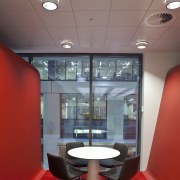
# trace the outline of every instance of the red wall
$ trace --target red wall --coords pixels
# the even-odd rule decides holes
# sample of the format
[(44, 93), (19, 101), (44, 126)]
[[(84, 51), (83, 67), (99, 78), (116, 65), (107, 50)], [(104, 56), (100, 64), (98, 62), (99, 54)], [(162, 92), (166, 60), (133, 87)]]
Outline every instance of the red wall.
[(26, 62), (20, 57), (7, 48), (0, 44), (0, 180), (32, 180), (41, 169), (41, 152), (40, 121), (40, 85), (39, 74), (36, 69)]
[(169, 71), (167, 75), (163, 92), (159, 113), (155, 131), (153, 142), (147, 169), (156, 179), (161, 180), (176, 180), (180, 179), (180, 154), (179, 156), (180, 150), (180, 64), (178, 66)]

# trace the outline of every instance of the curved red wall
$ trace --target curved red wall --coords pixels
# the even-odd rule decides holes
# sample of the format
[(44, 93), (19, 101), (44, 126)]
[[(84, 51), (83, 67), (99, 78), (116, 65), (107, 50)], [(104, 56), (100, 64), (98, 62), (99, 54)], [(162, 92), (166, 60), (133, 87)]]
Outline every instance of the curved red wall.
[(41, 148), (40, 125), (40, 85), (39, 74), (36, 69), (26, 62), (20, 57), (7, 48), (0, 44), (0, 180), (32, 180), (37, 174), (41, 169)]
[(176, 180), (180, 179), (180, 154), (179, 156), (180, 150), (180, 64), (178, 66), (170, 70), (167, 75), (163, 92), (159, 113), (155, 131), (149, 160), (147, 170), (153, 175), (155, 179), (160, 180)]

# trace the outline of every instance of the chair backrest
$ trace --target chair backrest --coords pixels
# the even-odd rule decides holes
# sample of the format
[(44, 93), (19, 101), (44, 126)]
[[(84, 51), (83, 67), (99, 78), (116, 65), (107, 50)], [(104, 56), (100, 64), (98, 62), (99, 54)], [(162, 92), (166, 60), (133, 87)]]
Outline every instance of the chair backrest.
[(68, 151), (74, 148), (83, 147), (84, 147), (84, 143), (82, 142), (70, 142), (66, 143), (66, 158), (69, 159), (78, 159), (74, 157), (73, 157), (68, 154)]
[(127, 158), (128, 152), (128, 146), (124, 144), (120, 143), (115, 143), (113, 147), (113, 149), (115, 149), (119, 151), (120, 151), (120, 155), (114, 158), (116, 160), (122, 162)]
[(66, 164), (63, 158), (58, 156), (57, 156), (47, 153), (49, 167), (49, 171), (57, 178), (64, 179), (69, 179), (68, 170), (67, 172)]
[(119, 178), (118, 180), (129, 180), (137, 173), (139, 165), (140, 158), (139, 154), (138, 156), (130, 158), (125, 159), (125, 160), (120, 173)]

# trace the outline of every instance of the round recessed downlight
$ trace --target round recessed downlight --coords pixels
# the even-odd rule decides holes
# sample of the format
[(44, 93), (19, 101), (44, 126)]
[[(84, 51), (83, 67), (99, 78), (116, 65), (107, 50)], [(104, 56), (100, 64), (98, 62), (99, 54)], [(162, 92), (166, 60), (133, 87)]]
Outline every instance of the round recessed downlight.
[(63, 48), (72, 48), (73, 44), (71, 41), (63, 41), (61, 44)]
[(145, 49), (146, 47), (146, 45), (140, 45), (136, 47), (139, 49)]
[(180, 7), (180, 1), (173, 1), (175, 2), (171, 2), (167, 4), (167, 8), (170, 9), (176, 9)]
[(136, 45), (138, 49), (145, 49), (146, 48), (148, 43), (145, 41), (140, 41), (136, 43)]
[(47, 10), (51, 10), (49, 11), (56, 10), (58, 8), (59, 0), (42, 0), (42, 6)]

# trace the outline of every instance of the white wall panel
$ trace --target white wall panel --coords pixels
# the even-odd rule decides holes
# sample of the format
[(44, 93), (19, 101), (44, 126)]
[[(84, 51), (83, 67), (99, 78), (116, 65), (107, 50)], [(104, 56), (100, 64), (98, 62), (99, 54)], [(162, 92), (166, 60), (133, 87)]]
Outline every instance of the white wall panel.
[(51, 81), (41, 81), (41, 93), (50, 93), (51, 91)]

